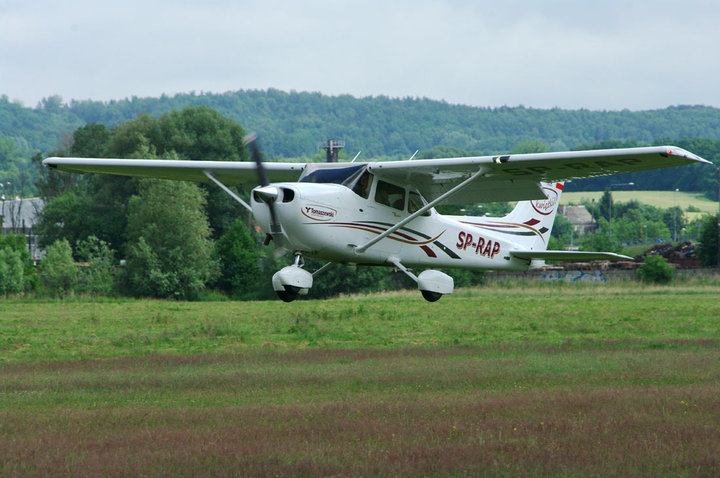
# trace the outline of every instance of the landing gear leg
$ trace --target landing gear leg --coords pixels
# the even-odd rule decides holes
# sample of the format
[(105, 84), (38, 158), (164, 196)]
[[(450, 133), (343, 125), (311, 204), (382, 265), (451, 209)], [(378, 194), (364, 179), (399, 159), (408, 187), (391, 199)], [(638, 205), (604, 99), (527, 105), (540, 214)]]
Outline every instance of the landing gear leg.
[(454, 280), (449, 276), (439, 271), (433, 270), (428, 270), (424, 271), (417, 276), (408, 269), (396, 258), (391, 257), (387, 260), (418, 283), (418, 288), (425, 299), (430, 302), (434, 302), (440, 299), (443, 295), (452, 293), (454, 286)]

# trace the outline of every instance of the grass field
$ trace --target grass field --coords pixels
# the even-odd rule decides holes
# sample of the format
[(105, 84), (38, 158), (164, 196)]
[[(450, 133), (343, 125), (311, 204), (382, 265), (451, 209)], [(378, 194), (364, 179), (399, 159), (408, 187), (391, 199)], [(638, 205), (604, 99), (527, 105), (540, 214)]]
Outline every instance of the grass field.
[[(718, 202), (712, 201), (708, 199), (701, 193), (697, 193), (666, 191), (647, 191), (622, 190), (611, 192), (615, 202), (628, 202), (632, 200), (636, 200), (642, 203), (661, 208), (671, 208), (677, 206), (686, 211), (691, 206), (698, 209), (701, 212), (685, 212), (686, 217), (690, 220), (693, 221), (706, 214), (718, 214)], [(585, 199), (590, 200), (594, 199), (598, 201), (604, 193), (603, 191), (596, 191), (592, 192), (564, 192), (561, 199), (562, 204), (579, 204)]]
[(460, 291), (430, 305), (415, 292), (346, 297), (327, 301), (192, 303), (130, 300), (0, 301), (0, 476), (40, 475), (103, 476), (433, 475), (718, 476), (720, 464), (720, 284), (687, 283), (666, 287), (580, 285), (503, 285)]

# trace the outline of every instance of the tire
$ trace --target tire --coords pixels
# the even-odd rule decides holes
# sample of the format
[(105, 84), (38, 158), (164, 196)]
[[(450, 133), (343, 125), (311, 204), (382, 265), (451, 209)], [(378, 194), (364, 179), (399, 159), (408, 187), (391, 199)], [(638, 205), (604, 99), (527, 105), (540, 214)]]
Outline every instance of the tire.
[(436, 292), (429, 291), (425, 290), (421, 290), (421, 292), (425, 300), (429, 302), (434, 302), (438, 300), (442, 297), (443, 294)]

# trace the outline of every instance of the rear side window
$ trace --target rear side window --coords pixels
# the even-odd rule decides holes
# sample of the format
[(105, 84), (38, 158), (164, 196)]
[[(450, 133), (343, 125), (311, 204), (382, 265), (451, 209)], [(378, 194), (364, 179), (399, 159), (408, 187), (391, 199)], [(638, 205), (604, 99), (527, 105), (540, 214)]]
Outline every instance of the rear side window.
[[(411, 192), (408, 198), (408, 211), (410, 214), (414, 213), (424, 206), (424, 203), (419, 194)], [(424, 216), (430, 216), (430, 212), (429, 210), (421, 214)]]
[(375, 197), (375, 201), (381, 204), (400, 210), (404, 210), (405, 200), (405, 189), (395, 185), (379, 180), (377, 183)]

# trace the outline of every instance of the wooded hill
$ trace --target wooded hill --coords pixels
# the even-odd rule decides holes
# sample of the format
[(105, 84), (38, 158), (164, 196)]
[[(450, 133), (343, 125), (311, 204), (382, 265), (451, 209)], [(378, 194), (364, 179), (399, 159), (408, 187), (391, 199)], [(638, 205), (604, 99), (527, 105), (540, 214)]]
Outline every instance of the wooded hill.
[[(0, 142), (0, 171), (4, 170), (12, 157), (27, 158), (39, 152), (48, 153), (62, 148), (75, 129), (87, 123), (102, 123), (111, 128), (144, 113), (156, 116), (189, 106), (205, 105), (240, 123), (245, 130), (259, 133), (264, 150), (270, 159), (308, 158), (317, 153), (317, 142), (330, 138), (345, 139), (349, 155), (362, 151), (361, 160), (382, 157), (397, 159), (409, 157), (413, 152), (442, 147), (447, 151), (471, 154), (493, 154), (511, 151), (521, 143), (531, 141), (541, 142), (548, 150), (557, 151), (593, 146), (645, 145), (670, 142), (683, 146), (701, 146), (701, 150), (687, 148), (712, 160), (720, 156), (720, 109), (702, 106), (679, 106), (647, 111), (604, 111), (548, 109), (517, 107), (483, 108), (449, 104), (445, 102), (416, 98), (395, 99), (382, 96), (358, 98), (347, 95), (333, 97), (315, 93), (286, 92), (270, 89), (266, 90), (244, 90), (219, 94), (181, 94), (156, 98), (134, 98), (107, 102), (87, 100), (65, 102), (58, 96), (47, 97), (32, 109), (11, 101), (4, 95), (0, 97)], [(663, 189), (679, 187), (689, 190), (705, 190), (705, 185), (682, 186), (663, 184), (644, 184), (643, 189)], [(674, 175), (662, 174), (655, 179), (666, 181)], [(688, 141), (704, 137), (703, 141)]]

